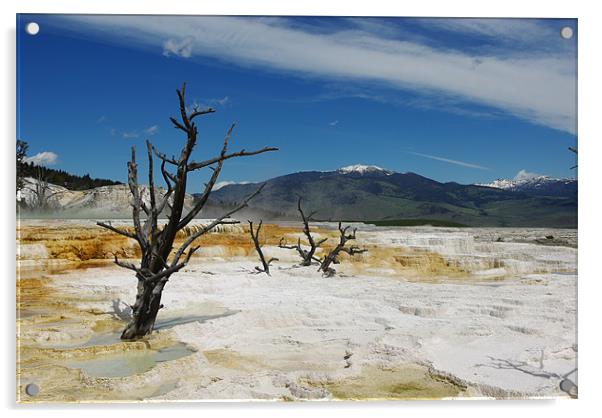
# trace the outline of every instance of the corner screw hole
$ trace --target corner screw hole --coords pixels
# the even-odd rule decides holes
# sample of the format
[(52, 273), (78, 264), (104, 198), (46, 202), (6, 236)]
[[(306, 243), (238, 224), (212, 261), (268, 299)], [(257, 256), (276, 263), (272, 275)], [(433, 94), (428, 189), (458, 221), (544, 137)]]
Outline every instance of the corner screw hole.
[(39, 25), (35, 22), (29, 22), (25, 27), (25, 29), (26, 33), (33, 36), (38, 34), (40, 29)]

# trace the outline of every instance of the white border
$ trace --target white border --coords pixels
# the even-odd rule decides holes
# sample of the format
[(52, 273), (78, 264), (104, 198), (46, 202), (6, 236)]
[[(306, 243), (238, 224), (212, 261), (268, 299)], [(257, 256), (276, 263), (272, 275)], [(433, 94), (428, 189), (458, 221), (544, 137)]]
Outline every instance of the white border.
[[(359, 1), (296, 0), (291, 2), (261, 0), (195, 1), (169, 2), (154, 0), (126, 2), (122, 0), (66, 1), (21, 0), (0, 2), (3, 35), (2, 78), (1, 125), (4, 129), (2, 156), (5, 168), (2, 179), (6, 197), (2, 205), (4, 225), (0, 242), (4, 269), (2, 277), (4, 294), (4, 339), (0, 347), (2, 351), (2, 405), (7, 416), (20, 415), (48, 418), (70, 416), (100, 417), (143, 414), (151, 418), (176, 413), (178, 417), (200, 415), (215, 417), (244, 415), (250, 417), (285, 414), (289, 417), (305, 417), (310, 414), (326, 414), (348, 418), (367, 415), (390, 416), (422, 416), (443, 415), (447, 417), (503, 417), (532, 414), (564, 417), (594, 414), (602, 374), (597, 358), (602, 346), (600, 335), (602, 328), (599, 324), (602, 289), (600, 283), (602, 279), (597, 273), (602, 235), (600, 201), (602, 177), (600, 170), (602, 162), (599, 96), (602, 92), (599, 79), (602, 73), (599, 42), (602, 38), (602, 16), (596, 12), (595, 2), (558, 1), (530, 2), (523, 0), (500, 0), (496, 2), (471, 0), (426, 0), (411, 2), (377, 0)], [(15, 16), (17, 12), (27, 13), (211, 14), (268, 15), (442, 16), (507, 17), (566, 17), (579, 19), (579, 220), (579, 375), (580, 399), (576, 401), (480, 401), (461, 402), (445, 401), (428, 402), (267, 404), (263, 403), (204, 404), (80, 405), (33, 407), (15, 405), (15, 294), (14, 283), (15, 261), (15, 208), (11, 195), (14, 188), (15, 96)]]

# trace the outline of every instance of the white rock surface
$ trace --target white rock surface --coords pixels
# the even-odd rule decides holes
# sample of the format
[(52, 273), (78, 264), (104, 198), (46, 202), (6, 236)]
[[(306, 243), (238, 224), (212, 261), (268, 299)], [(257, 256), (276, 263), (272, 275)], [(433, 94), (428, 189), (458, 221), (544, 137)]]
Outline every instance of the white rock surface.
[[(566, 396), (558, 387), (562, 378), (576, 367), (576, 254), (575, 248), (474, 240), (483, 230), (447, 230), (436, 228), (399, 228), (358, 232), (364, 242), (429, 249), (460, 263), (475, 273), (462, 280), (434, 283), (418, 282), (374, 276), (359, 276), (323, 278), (314, 267), (300, 268), (283, 261), (274, 265), (272, 276), (250, 274), (257, 261), (243, 258), (229, 258), (227, 264), (219, 259), (197, 259), (170, 280), (164, 292), (162, 318), (185, 318), (173, 328), (180, 340), (197, 348), (198, 381), (182, 380), (163, 398), (176, 399), (272, 398), (285, 395), (300, 398), (323, 398), (329, 394), (297, 386), (298, 378), (338, 378), (360, 374), (362, 365), (394, 366), (404, 362), (418, 362), (465, 381), (478, 396)], [(110, 311), (112, 299), (118, 297), (125, 301), (134, 301), (135, 282), (130, 272), (115, 268), (102, 268), (74, 272), (57, 278), (55, 282), (64, 291), (99, 296), (99, 301), (88, 306)], [(209, 350), (228, 350), (248, 360), (242, 369), (218, 368), (209, 364), (202, 352)], [(205, 321), (186, 321), (187, 310), (204, 304), (226, 308), (234, 314)], [(487, 279), (492, 268), (496, 277), (505, 272), (515, 274), (503, 280)], [(350, 368), (343, 358), (352, 352)], [(506, 231), (499, 228), (494, 237)], [(337, 269), (345, 270), (343, 262)]]
[[(78, 191), (52, 184), (48, 184), (48, 203), (51, 209), (60, 209), (62, 214), (76, 214), (88, 216), (103, 216), (127, 214), (131, 213), (131, 194), (128, 186), (124, 184), (120, 185), (104, 186), (91, 189)], [(23, 201), (29, 206), (35, 205), (36, 198), (35, 193), (37, 180), (32, 178), (24, 178), (24, 186), (18, 198)], [(150, 204), (150, 193), (147, 186), (141, 184), (140, 192), (145, 203)], [(185, 208), (190, 209), (193, 203), (193, 195), (187, 195), (185, 199)], [(165, 192), (165, 188), (157, 187), (155, 193), (157, 197), (161, 197)]]

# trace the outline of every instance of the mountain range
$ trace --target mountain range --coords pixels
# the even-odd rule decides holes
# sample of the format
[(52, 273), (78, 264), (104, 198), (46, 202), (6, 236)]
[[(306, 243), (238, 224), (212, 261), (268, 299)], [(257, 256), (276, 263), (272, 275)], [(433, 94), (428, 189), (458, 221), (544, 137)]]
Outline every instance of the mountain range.
[[(418, 223), (449, 224), (479, 226), (577, 227), (577, 180), (541, 178), (501, 180), (485, 185), (464, 185), (453, 182), (442, 183), (411, 172), (400, 173), (374, 166), (357, 164), (332, 171), (310, 171), (293, 173), (267, 180), (263, 189), (237, 217), (244, 219), (250, 217), (271, 220), (298, 220), (297, 201), (301, 195), (306, 213), (316, 211), (314, 220), (375, 221), (392, 225), (399, 221)], [(127, 185), (118, 184), (77, 191), (50, 184), (48, 204), (53, 215), (67, 217), (130, 217), (130, 197)], [(232, 208), (257, 189), (261, 183), (234, 184), (224, 181), (220, 188), (212, 192), (208, 203), (200, 216), (204, 218), (215, 217)], [(31, 204), (36, 180), (26, 177), (26, 186), (21, 193), (20, 200)], [(190, 208), (198, 195), (187, 195), (185, 206)], [(148, 198), (148, 191), (142, 194)]]
[[(358, 164), (327, 172), (313, 171), (293, 173), (268, 180), (261, 194), (254, 198), (249, 205), (251, 210), (285, 219), (297, 218), (296, 205), (298, 196), (302, 196), (306, 211), (317, 211), (315, 218), (322, 220), (337, 220), (360, 221), (372, 220), (429, 219), (475, 226), (522, 226), (577, 227), (577, 194), (559, 193), (553, 191), (546, 195), (545, 188), (534, 187), (535, 193), (530, 192), (528, 188), (521, 190), (485, 185), (463, 185), (453, 182), (442, 183), (411, 172), (399, 173), (374, 166)], [(227, 184), (211, 194), (211, 202), (216, 206), (231, 206), (241, 201), (258, 187), (257, 183)]]

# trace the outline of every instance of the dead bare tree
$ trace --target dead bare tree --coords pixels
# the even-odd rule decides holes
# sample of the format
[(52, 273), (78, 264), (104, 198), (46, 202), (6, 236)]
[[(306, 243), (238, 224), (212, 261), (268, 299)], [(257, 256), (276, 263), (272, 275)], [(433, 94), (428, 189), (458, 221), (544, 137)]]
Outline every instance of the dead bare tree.
[(24, 160), (25, 160), (28, 148), (28, 143), (21, 140), (17, 140), (16, 145), (16, 191), (18, 196), (20, 192), (24, 187), (24, 183), (23, 166), (25, 164)]
[(336, 247), (331, 250), (327, 256), (325, 256), (318, 270), (323, 272), (324, 276), (329, 277), (333, 276), (337, 271), (329, 265), (333, 264), (339, 264), (338, 256), (342, 252), (344, 252), (351, 256), (368, 251), (365, 249), (361, 249), (356, 246), (345, 247), (348, 241), (356, 239), (356, 229), (353, 229), (353, 232), (349, 234), (347, 232), (350, 227), (346, 226), (344, 229), (339, 221), (338, 227), (340, 234), (340, 240)]
[(44, 168), (38, 166), (35, 181), (33, 184), (24, 187), (32, 192), (33, 196), (29, 204), (30, 208), (36, 211), (46, 211), (50, 209), (50, 198), (60, 192), (54, 191), (53, 193), (48, 182)]
[(263, 267), (256, 266), (255, 269), (258, 273), (265, 273), (270, 276), (269, 265), (274, 261), (278, 261), (278, 258), (270, 258), (267, 262), (263, 253), (259, 240), (259, 235), (262, 225), (262, 221), (261, 219), (255, 231), (254, 229), (252, 221), (248, 220), (250, 232), (253, 241), (255, 246), (256, 251), (258, 254)]
[[(248, 205), (249, 201), (261, 191), (263, 185), (245, 199), (236, 207), (190, 235), (172, 255), (172, 251), (177, 232), (187, 226), (204, 207), (226, 160), (237, 157), (250, 156), (277, 150), (277, 148), (265, 147), (259, 150), (228, 153), (228, 143), (233, 130), (234, 124), (227, 131), (220, 154), (215, 157), (196, 162), (190, 160), (192, 152), (197, 142), (198, 131), (194, 120), (198, 117), (215, 112), (212, 108), (200, 109), (196, 106), (189, 112), (186, 107), (184, 83), (180, 91), (176, 89), (179, 101), (180, 119), (170, 118), (175, 128), (182, 131), (186, 136), (186, 141), (181, 149), (179, 158), (167, 156), (160, 152), (147, 140), (149, 204), (143, 200), (138, 182), (135, 148), (132, 147), (131, 159), (128, 163), (128, 183), (132, 199), (132, 217), (134, 226), (133, 230), (114, 226), (109, 222), (98, 222), (98, 225), (136, 241), (141, 251), (140, 265), (118, 260), (116, 255), (114, 261), (118, 266), (134, 271), (138, 281), (136, 299), (132, 307), (132, 317), (121, 335), (122, 339), (135, 339), (152, 332), (158, 312), (163, 306), (161, 302), (162, 293), (169, 278), (184, 267), (199, 246), (192, 246), (196, 239), (213, 229), (217, 224), (238, 223), (227, 218)], [(208, 166), (213, 172), (200, 197), (188, 213), (184, 214), (184, 203), (188, 174)], [(161, 174), (168, 187), (161, 198), (156, 197), (153, 170), (153, 153), (161, 162)], [(168, 213), (166, 224), (160, 226), (158, 222), (159, 216), (167, 207)], [(168, 166), (175, 168), (175, 174), (169, 170)]]
[(316, 251), (323, 243), (327, 241), (327, 237), (317, 242), (316, 242), (311, 234), (309, 223), (312, 219), (313, 215), (315, 215), (316, 211), (311, 212), (307, 217), (304, 213), (301, 206), (302, 197), (298, 197), (298, 210), (300, 213), (304, 225), (303, 232), (306, 237), (310, 247), (308, 250), (303, 248), (301, 245), (301, 239), (299, 238), (296, 245), (287, 245), (285, 238), (281, 238), (279, 245), (280, 248), (291, 249), (295, 249), (299, 254), (302, 259), (301, 266), (311, 266), (312, 261), (321, 262), (321, 260), (314, 255)]

